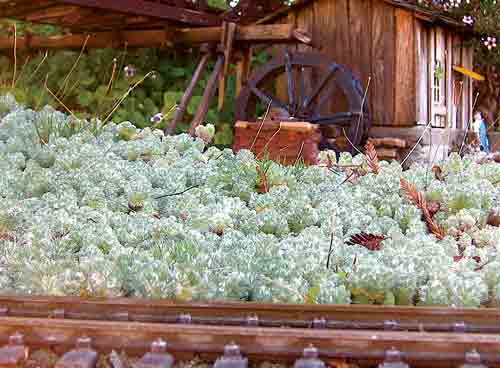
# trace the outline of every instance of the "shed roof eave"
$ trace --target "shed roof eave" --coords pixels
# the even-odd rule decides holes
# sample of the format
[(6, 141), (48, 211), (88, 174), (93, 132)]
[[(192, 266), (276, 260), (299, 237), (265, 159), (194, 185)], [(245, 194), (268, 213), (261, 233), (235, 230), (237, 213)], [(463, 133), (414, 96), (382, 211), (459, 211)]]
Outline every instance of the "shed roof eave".
[[(410, 11), (419, 19), (433, 24), (438, 23), (451, 28), (459, 29), (463, 32), (473, 34), (473, 30), (466, 26), (462, 23), (452, 18), (435, 11), (401, 0), (380, 0), (397, 7), (406, 9)], [(296, 0), (291, 6), (284, 6), (268, 16), (262, 18), (255, 23), (262, 24), (271, 22), (285, 15), (290, 11), (298, 9), (316, 1), (317, 0)]]

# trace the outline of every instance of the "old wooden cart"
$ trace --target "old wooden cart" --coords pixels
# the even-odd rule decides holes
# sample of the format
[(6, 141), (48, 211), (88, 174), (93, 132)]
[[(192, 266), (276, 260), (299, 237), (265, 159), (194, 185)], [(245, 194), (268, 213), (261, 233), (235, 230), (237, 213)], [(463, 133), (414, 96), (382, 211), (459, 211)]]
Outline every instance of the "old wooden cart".
[[(369, 126), (370, 118), (361, 81), (354, 76), (349, 69), (332, 61), (317, 52), (299, 53), (286, 48), (263, 68), (250, 75), (252, 47), (264, 43), (272, 44), (313, 45), (313, 41), (309, 33), (287, 22), (256, 25), (256, 21), (268, 14), (280, 14), (289, 8), (281, 6), (281, 1), (240, 1), (236, 6), (225, 12), (210, 8), (205, 1), (126, 1), (118, 3), (114, 1), (91, 1), (81, 0), (36, 2), (16, 0), (0, 3), (0, 15), (28, 21), (56, 24), (71, 31), (68, 35), (44, 38), (36, 36), (24, 37), (16, 40), (16, 49), (55, 48), (81, 48), (84, 43), (87, 48), (98, 47), (119, 47), (125, 44), (129, 47), (199, 45), (202, 52), (202, 57), (168, 128), (171, 133), (182, 118), (191, 99), (195, 87), (202, 76), (211, 56), (216, 60), (209, 82), (191, 125), (191, 133), (203, 121), (216, 90), (219, 89), (219, 107), (224, 103), (226, 79), (230, 64), (236, 64), (237, 83), (236, 92), (238, 96), (236, 119), (254, 122), (258, 119), (255, 108), (258, 103), (280, 111), (282, 121), (305, 121), (320, 125), (341, 124), (347, 128), (350, 140), (355, 146), (360, 144)], [(283, 77), (287, 80), (287, 99), (281, 99), (273, 94), (277, 82)], [(343, 100), (340, 111), (330, 112), (328, 108), (332, 99)], [(14, 38), (1, 38), (0, 48), (10, 48), (14, 46)], [(321, 78), (318, 84), (312, 89), (311, 78)]]

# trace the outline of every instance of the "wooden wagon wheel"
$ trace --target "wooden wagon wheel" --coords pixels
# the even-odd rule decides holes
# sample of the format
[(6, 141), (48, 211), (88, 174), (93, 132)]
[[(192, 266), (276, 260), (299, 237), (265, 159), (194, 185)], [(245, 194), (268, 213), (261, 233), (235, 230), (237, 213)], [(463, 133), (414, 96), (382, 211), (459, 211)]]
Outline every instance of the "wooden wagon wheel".
[[(332, 148), (336, 150), (346, 150), (354, 153), (355, 149), (352, 145), (359, 147), (370, 127), (370, 117), (366, 101), (364, 101), (364, 91), (360, 82), (349, 69), (328, 59), (323, 55), (315, 53), (300, 53), (284, 51), (255, 71), (249, 78), (246, 86), (242, 89), (236, 104), (236, 119), (244, 121), (257, 121), (259, 113), (256, 107), (260, 103), (261, 107), (270, 105), (280, 112), (280, 118), (284, 120), (306, 121), (326, 127), (337, 127), (340, 131), (344, 130), (351, 143), (344, 147), (340, 147), (334, 144), (322, 148)], [(287, 86), (281, 89), (286, 91), (283, 96), (277, 96), (276, 91), (280, 83)]]

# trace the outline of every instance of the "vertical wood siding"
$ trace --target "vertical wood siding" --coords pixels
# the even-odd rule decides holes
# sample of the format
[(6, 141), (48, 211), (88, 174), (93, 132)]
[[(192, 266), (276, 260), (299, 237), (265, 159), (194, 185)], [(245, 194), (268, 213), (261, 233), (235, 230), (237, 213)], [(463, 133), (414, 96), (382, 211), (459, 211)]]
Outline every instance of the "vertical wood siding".
[(395, 75), (394, 71), (395, 57), (395, 22), (394, 7), (377, 0), (372, 0), (372, 27), (371, 42), (367, 41), (371, 46), (371, 60), (361, 60), (358, 62), (367, 62), (371, 64), (372, 83), (369, 94), (374, 125), (395, 125), (394, 116), (394, 79)]
[(415, 26), (416, 60), (416, 70), (414, 79), (416, 84), (416, 95), (415, 104), (417, 121), (425, 123), (429, 122), (429, 93), (430, 83), (429, 70), (430, 72), (429, 63), (428, 35), (429, 31), (421, 21), (416, 21)]
[(453, 66), (453, 35), (449, 32), (445, 32), (445, 43), (446, 47), (445, 56), (445, 78), (446, 94), (447, 120), (449, 128), (456, 128), (456, 121), (455, 106), (453, 96), (453, 89), (454, 73), (452, 68)]
[[(463, 79), (461, 83), (461, 78), (453, 71), (453, 101), (455, 105), (454, 108), (454, 127), (460, 130), (463, 126), (463, 115), (462, 113), (464, 101), (464, 88)], [(454, 66), (462, 66), (462, 47), (460, 37), (456, 35), (451, 36), (453, 40), (452, 47), (452, 56), (453, 54), (452, 62)]]
[(399, 126), (414, 125), (416, 118), (416, 110), (415, 105), (416, 95), (415, 72), (416, 67), (415, 52), (415, 17), (410, 13), (401, 9), (395, 9), (395, 16), (396, 25), (395, 40), (396, 44), (395, 51), (395, 110), (394, 123)]
[[(465, 82), (466, 88), (464, 88), (466, 94), (466, 98), (464, 104), (464, 127), (472, 122), (473, 106), (473, 102), (476, 97), (472, 95), (473, 93), (472, 81), (470, 78), (466, 78)], [(473, 51), (471, 47), (465, 47), (463, 50), (463, 61), (464, 67), (473, 70)]]

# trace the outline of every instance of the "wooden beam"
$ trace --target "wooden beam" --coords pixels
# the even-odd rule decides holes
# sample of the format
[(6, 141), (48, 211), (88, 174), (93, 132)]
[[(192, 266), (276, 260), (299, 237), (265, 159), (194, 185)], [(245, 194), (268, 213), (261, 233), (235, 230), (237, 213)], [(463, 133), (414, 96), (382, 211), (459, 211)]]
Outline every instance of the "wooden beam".
[(207, 83), (202, 99), (194, 117), (192, 121), (189, 133), (194, 136), (195, 130), (199, 125), (203, 123), (213, 98), (217, 89), (217, 84), (220, 75), (223, 69), (224, 63), (224, 54), (219, 54), (215, 65), (211, 75)]
[[(295, 36), (296, 27), (291, 24), (274, 24), (272, 25), (266, 25), (258, 26), (254, 25), (248, 26), (239, 26), (236, 31), (235, 38), (236, 41), (246, 41), (254, 43), (263, 42), (275, 42), (298, 41)], [(179, 43), (202, 43), (210, 41), (219, 41), (221, 38), (221, 27), (209, 27), (207, 28), (196, 28), (182, 29), (178, 30), (178, 35)], [(300, 30), (299, 34), (308, 34), (304, 30)], [(310, 37), (306, 37), (305, 40), (311, 39)]]
[[(108, 32), (99, 32), (87, 34), (78, 34), (48, 37), (34, 36), (28, 39), (24, 37), (17, 38), (17, 50), (30, 49), (80, 49), (88, 36), (87, 48), (96, 48), (119, 47), (125, 42), (131, 47), (155, 47), (171, 43), (184, 44), (215, 43), (220, 42), (222, 27), (209, 27), (204, 29), (156, 30), (139, 30)], [(249, 42), (253, 43), (266, 42), (296, 42), (293, 36), (294, 26), (287, 24), (281, 24), (270, 26), (252, 26), (238, 27), (235, 37), (235, 42)], [(9, 49), (13, 47), (14, 38), (10, 37), (0, 37), (0, 49)]]
[(194, 25), (205, 26), (213, 26), (221, 24), (221, 20), (217, 15), (205, 12), (171, 6), (156, 2), (141, 0), (123, 0), (119, 1), (113, 0), (63, 0), (64, 3), (72, 4), (87, 7), (91, 7), (109, 11), (113, 11), (130, 14), (149, 16), (175, 22), (180, 22)]
[(78, 12), (80, 8), (76, 6), (69, 6), (64, 5), (58, 6), (51, 7), (33, 12), (31, 12), (23, 18), (27, 21), (32, 22), (42, 22), (47, 19), (57, 18), (60, 17), (64, 17), (68, 15), (72, 15)]
[(223, 70), (220, 77), (219, 84), (218, 106), (218, 110), (221, 111), (223, 107), (225, 98), (226, 82), (226, 77), (228, 73), (232, 55), (232, 51), (234, 43), (234, 38), (237, 27), (236, 23), (230, 22), (223, 22), (223, 33), (221, 39), (221, 45), (224, 49), (224, 54), (225, 60)]
[(165, 133), (169, 135), (174, 133), (177, 125), (182, 119), (187, 108), (191, 100), (195, 89), (199, 81), (200, 80), (211, 55), (209, 52), (205, 52), (202, 57), (190, 82), (184, 94), (178, 107), (176, 108), (174, 116), (167, 129)]
[(246, 85), (248, 79), (250, 74), (252, 55), (253, 51), (251, 47), (245, 48), (242, 50), (241, 55), (237, 58), (236, 69), (236, 96), (240, 96), (239, 95), (244, 85)]
[(47, 9), (58, 4), (52, 0), (40, 0), (35, 2), (31, 1), (28, 1), (12, 3), (11, 2), (0, 4), (0, 18), (16, 17), (20, 17), (21, 18), (29, 13)]

